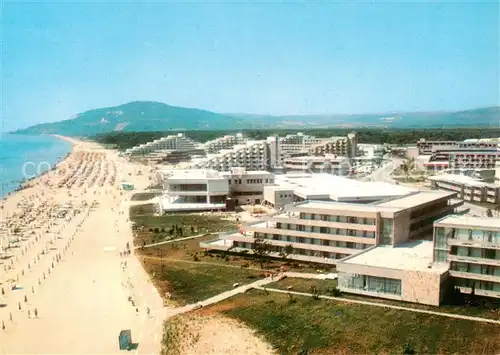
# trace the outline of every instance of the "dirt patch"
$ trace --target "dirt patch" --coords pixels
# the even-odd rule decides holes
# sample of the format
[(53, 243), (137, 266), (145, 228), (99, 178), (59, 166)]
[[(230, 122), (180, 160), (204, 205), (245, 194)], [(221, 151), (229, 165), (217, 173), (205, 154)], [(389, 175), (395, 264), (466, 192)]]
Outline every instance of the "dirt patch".
[(271, 347), (258, 337), (256, 336), (254, 331), (235, 320), (220, 316), (182, 315), (166, 322), (165, 337), (163, 340), (164, 344), (169, 344), (163, 351), (164, 355), (188, 354), (192, 355), (221, 354), (258, 355), (275, 354)]

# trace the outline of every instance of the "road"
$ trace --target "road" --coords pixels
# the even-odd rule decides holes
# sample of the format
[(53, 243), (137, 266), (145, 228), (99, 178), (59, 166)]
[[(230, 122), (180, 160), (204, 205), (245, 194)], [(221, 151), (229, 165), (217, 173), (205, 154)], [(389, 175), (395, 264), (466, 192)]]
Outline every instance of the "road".
[(396, 183), (390, 176), (393, 170), (401, 165), (404, 159), (398, 158), (394, 158), (390, 161), (385, 161), (381, 167), (373, 171), (371, 175), (366, 178), (370, 181), (378, 181), (392, 183)]

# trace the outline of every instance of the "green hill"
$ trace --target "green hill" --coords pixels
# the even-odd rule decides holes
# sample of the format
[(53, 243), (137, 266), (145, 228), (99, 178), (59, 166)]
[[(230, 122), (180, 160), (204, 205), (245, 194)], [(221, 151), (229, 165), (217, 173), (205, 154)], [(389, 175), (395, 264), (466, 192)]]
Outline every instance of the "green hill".
[(494, 107), (452, 112), (423, 112), (345, 115), (346, 114), (281, 116), (236, 114), (221, 114), (203, 110), (172, 106), (158, 102), (138, 101), (117, 106), (92, 110), (81, 113), (71, 119), (53, 123), (44, 123), (16, 131), (15, 133), (32, 134), (60, 134), (70, 136), (91, 136), (113, 132), (145, 132), (177, 130), (187, 131), (198, 130), (234, 130), (271, 128), (294, 129), (329, 128), (344, 128), (348, 129), (362, 127), (403, 129), (410, 128), (495, 127), (500, 127), (500, 107)]
[(242, 119), (197, 109), (177, 107), (157, 102), (139, 101), (141, 102), (133, 102), (117, 106), (92, 110), (81, 113), (71, 119), (58, 122), (38, 124), (15, 132), (25, 134), (59, 134), (71, 136), (90, 136), (117, 131), (124, 131), (128, 132), (141, 131), (195, 130), (202, 129), (237, 129), (242, 127)]

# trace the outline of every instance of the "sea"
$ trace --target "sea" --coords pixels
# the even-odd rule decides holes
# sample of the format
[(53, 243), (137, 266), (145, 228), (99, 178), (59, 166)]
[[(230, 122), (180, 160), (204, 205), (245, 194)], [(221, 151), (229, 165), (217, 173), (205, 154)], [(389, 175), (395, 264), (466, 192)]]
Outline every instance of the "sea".
[(71, 150), (71, 143), (49, 135), (30, 135), (4, 134), (0, 136), (0, 198), (3, 198), (20, 187), (22, 183), (43, 173), (51, 169), (53, 165), (66, 157)]

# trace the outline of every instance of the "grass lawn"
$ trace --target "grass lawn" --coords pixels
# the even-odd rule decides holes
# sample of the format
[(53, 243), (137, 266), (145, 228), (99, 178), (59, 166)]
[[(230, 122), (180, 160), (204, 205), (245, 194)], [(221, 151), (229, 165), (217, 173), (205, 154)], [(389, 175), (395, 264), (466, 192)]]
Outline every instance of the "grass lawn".
[(330, 280), (310, 279), (292, 278), (288, 277), (276, 282), (267, 285), (268, 288), (271, 288), (287, 290), (290, 286), (292, 291), (308, 293), (312, 293), (312, 287), (315, 287), (319, 294), (324, 295), (331, 295), (331, 288), (335, 289), (337, 286), (337, 280)]
[[(459, 305), (451, 305), (443, 304), (439, 307), (429, 306), (420, 304), (397, 301), (345, 293), (341, 293), (338, 297), (393, 305), (418, 309), (457, 314), (500, 320), (500, 302), (493, 299), (485, 300), (484, 304), (479, 306)], [(330, 290), (338, 285), (336, 280), (320, 280), (310, 279), (286, 278), (277, 282), (267, 285), (268, 288), (273, 288), (286, 290), (290, 285), (292, 291), (312, 293), (311, 288), (313, 286), (317, 288), (320, 295), (335, 296)]]
[[(195, 235), (213, 233), (232, 230), (237, 228), (236, 222), (221, 218), (221, 216), (214, 214), (210, 215), (200, 214), (173, 214), (157, 216), (152, 215), (154, 209), (141, 206), (131, 206), (130, 219), (135, 224), (136, 236), (135, 241), (136, 245), (141, 245), (143, 241), (147, 244), (172, 239), (185, 237)], [(146, 210), (144, 214), (139, 213)]]
[(203, 237), (137, 250), (147, 272), (152, 276), (153, 280), (164, 297), (168, 291), (172, 296), (170, 300), (179, 305), (193, 303), (232, 289), (234, 283), (247, 284), (255, 281), (263, 275), (264, 271), (254, 268), (242, 267), (243, 264), (232, 262), (232, 257), (210, 254), (205, 256), (199, 247), (199, 242), (214, 238), (211, 234)]
[(500, 326), (443, 317), (362, 305), (347, 304), (331, 301), (298, 296), (291, 298), (285, 294), (267, 293), (257, 290), (253, 290), (247, 293), (227, 300), (198, 312), (218, 312), (242, 321), (257, 331), (261, 335), (281, 354), (298, 354), (307, 350), (309, 354), (369, 354), (380, 353), (401, 354), (412, 350), (417, 354), (496, 354), (500, 348)]
[(232, 267), (226, 267), (222, 265), (216, 265), (193, 262), (172, 261), (167, 259), (163, 261), (163, 268), (160, 260), (145, 259), (144, 263), (146, 271), (153, 276), (153, 280), (164, 297), (168, 291), (171, 295), (170, 300), (179, 305), (183, 305), (197, 302), (208, 298), (229, 290), (233, 288), (233, 283), (238, 283), (241, 285), (247, 284), (255, 281), (263, 275), (262, 271), (251, 269)]
[(137, 193), (133, 195), (132, 194), (131, 201), (146, 201), (151, 199), (160, 195), (159, 193), (151, 192), (144, 192), (142, 193)]

